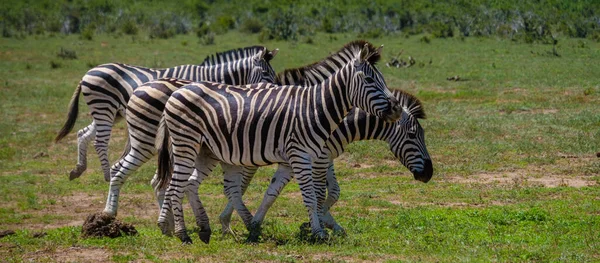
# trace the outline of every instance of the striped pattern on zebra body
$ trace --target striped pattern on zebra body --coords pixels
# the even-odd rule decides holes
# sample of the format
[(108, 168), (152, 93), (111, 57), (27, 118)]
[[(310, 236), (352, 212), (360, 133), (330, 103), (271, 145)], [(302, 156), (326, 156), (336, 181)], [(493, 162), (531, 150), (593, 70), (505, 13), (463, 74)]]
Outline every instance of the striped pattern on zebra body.
[[(173, 91), (189, 82), (178, 80), (164, 80), (148, 82), (134, 91), (127, 105), (128, 110), (126, 116), (128, 128), (130, 147), (126, 149), (120, 160), (111, 167), (111, 179), (118, 171), (122, 170), (115, 181), (119, 185), (112, 188), (118, 189), (127, 176), (137, 169), (155, 155), (154, 141), (162, 111), (167, 100)], [(318, 63), (314, 63), (304, 67), (286, 70), (277, 76), (278, 85), (296, 84), (313, 85), (321, 82), (343, 66), (349, 63), (353, 57), (351, 50), (343, 49)], [(190, 186), (187, 193), (189, 202), (196, 217), (199, 227), (208, 231), (208, 226), (204, 223), (207, 218), (197, 194), (198, 186), (207, 174), (199, 173), (195, 169), (190, 181)], [(254, 174), (258, 167), (242, 167), (242, 169), (230, 169), (223, 167), (224, 173)], [(159, 207), (162, 207), (165, 189), (158, 189), (156, 174), (152, 181), (156, 192)], [(107, 202), (106, 213), (114, 214), (117, 209), (118, 195)], [(249, 182), (242, 181), (242, 192), (244, 192)], [(248, 213), (241, 216), (248, 220), (252, 218), (252, 214)], [(168, 217), (169, 226), (172, 227), (172, 217)], [(246, 175), (242, 180), (251, 180)], [(320, 65), (328, 65), (324, 68)]]
[[(317, 213), (310, 158), (318, 155), (330, 134), (354, 105), (388, 121), (396, 121), (402, 113), (397, 101), (388, 90), (382, 75), (373, 65), (380, 57), (381, 48), (375, 49), (369, 42), (355, 41), (343, 47), (353, 51), (353, 61), (341, 69), (320, 85), (281, 87), (263, 83), (239, 87), (202, 82), (185, 86), (173, 93), (165, 106), (164, 117), (166, 125), (164, 146), (159, 155), (159, 180), (164, 183), (170, 179), (159, 222), (164, 233), (167, 229), (165, 219), (170, 209), (175, 215), (175, 234), (185, 243), (192, 242), (185, 230), (181, 200), (194, 166), (199, 170), (214, 164), (202, 163), (196, 160), (202, 145), (206, 145), (217, 158), (226, 164), (238, 166), (259, 166), (275, 163), (290, 163), (301, 189), (310, 220), (313, 234), (318, 238), (325, 238), (326, 234), (321, 228)], [(225, 175), (225, 193), (238, 212), (248, 210), (241, 200), (240, 177), (229, 178)], [(259, 228), (246, 220), (246, 224), (253, 237)], [(169, 169), (171, 159), (172, 155), (174, 168)], [(166, 149), (172, 145), (172, 154)], [(174, 171), (170, 178), (169, 170)]]
[[(127, 105), (126, 117), (128, 126), (129, 137), (128, 144), (120, 159), (115, 163), (111, 169), (110, 187), (104, 212), (109, 215), (116, 216), (118, 208), (118, 199), (121, 188), (127, 177), (156, 154), (154, 146), (155, 138), (164, 107), (167, 100), (173, 92), (182, 86), (192, 83), (191, 81), (176, 79), (159, 79), (145, 83), (134, 91)], [(269, 53), (258, 52), (258, 54), (226, 63), (213, 57), (213, 63), (220, 62), (212, 66), (208, 66), (206, 72), (219, 72), (219, 75), (210, 76), (198, 75), (209, 79), (222, 82), (226, 81), (232, 84), (258, 83), (262, 81), (273, 82), (276, 78), (274, 71), (263, 55), (267, 53), (270, 57), (269, 60), (278, 52), (276, 50)], [(161, 205), (161, 197), (158, 204)]]
[[(241, 49), (237, 49), (219, 53), (207, 57), (201, 65), (186, 65), (163, 69), (153, 69), (117, 63), (103, 64), (88, 71), (84, 76), (76, 89), (70, 102), (67, 120), (55, 139), (56, 143), (63, 138), (73, 129), (78, 113), (78, 101), (81, 92), (89, 108), (93, 119), (92, 123), (78, 131), (78, 161), (76, 166), (70, 173), (70, 180), (80, 177), (87, 167), (87, 146), (93, 139), (96, 151), (99, 157), (106, 182), (110, 180), (110, 169), (108, 155), (108, 145), (113, 125), (118, 115), (124, 116), (127, 103), (133, 91), (143, 83), (160, 78), (174, 78), (194, 80), (221, 81), (234, 84), (243, 84), (239, 82), (233, 83), (233, 80), (245, 79), (246, 76), (232, 74), (228, 66), (236, 68), (240, 66), (228, 62), (241, 61), (240, 58), (255, 57), (254, 63), (265, 64), (276, 54), (276, 50), (272, 52), (261, 46), (254, 46)], [(263, 76), (276, 76), (269, 65), (271, 72), (264, 72)], [(246, 71), (235, 71), (238, 73)]]
[[(318, 177), (327, 176), (327, 198), (324, 202), (320, 200), (318, 209), (322, 209), (322, 219), (325, 226), (334, 230), (334, 233), (345, 233), (344, 229), (338, 225), (329, 212), (329, 210), (339, 198), (340, 189), (334, 174), (333, 160), (344, 152), (347, 145), (355, 141), (364, 140), (383, 140), (387, 142), (393, 154), (413, 175), (416, 180), (426, 182), (431, 179), (433, 172), (432, 162), (425, 144), (424, 131), (417, 119), (425, 119), (425, 114), (421, 102), (411, 94), (398, 90), (393, 90), (392, 92), (404, 110), (401, 119), (393, 123), (389, 123), (377, 117), (355, 108), (349, 112), (342, 122), (329, 138), (319, 158), (313, 159), (313, 176)], [(280, 163), (278, 169), (275, 173), (261, 204), (253, 218), (254, 222), (262, 222), (268, 210), (272, 205), (285, 186), (292, 178), (292, 173), (288, 165)], [(228, 204), (220, 216), (221, 223), (224, 230), (230, 229), (230, 220), (233, 210), (231, 203)], [(251, 170), (241, 176), (244, 176), (243, 183), (249, 183), (254, 175)], [(248, 185), (242, 185), (243, 190)]]

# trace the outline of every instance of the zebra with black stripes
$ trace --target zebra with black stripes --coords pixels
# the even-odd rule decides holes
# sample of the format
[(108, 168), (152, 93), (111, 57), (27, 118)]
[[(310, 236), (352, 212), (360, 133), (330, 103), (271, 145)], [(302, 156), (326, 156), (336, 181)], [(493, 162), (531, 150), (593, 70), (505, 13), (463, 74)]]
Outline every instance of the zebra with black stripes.
[[(259, 82), (255, 80), (250, 80), (251, 71), (247, 70), (239, 70), (244, 68), (263, 69), (262, 79), (273, 83), (275, 74), (269, 63), (278, 50), (270, 51), (261, 46), (253, 46), (218, 53), (207, 57), (201, 65), (184, 65), (170, 68), (160, 69), (147, 68), (117, 63), (103, 64), (88, 71), (84, 76), (76, 89), (70, 102), (67, 120), (55, 139), (56, 143), (63, 138), (73, 129), (78, 113), (78, 102), (80, 94), (82, 93), (91, 113), (93, 120), (91, 124), (78, 131), (78, 161), (76, 166), (70, 173), (70, 180), (80, 177), (87, 167), (87, 146), (93, 139), (95, 148), (100, 160), (105, 180), (110, 181), (110, 169), (108, 155), (108, 145), (113, 125), (118, 115), (125, 116), (126, 105), (133, 91), (143, 83), (160, 78), (174, 78), (198, 81), (202, 80), (215, 81), (232, 84), (242, 84)], [(244, 59), (254, 57), (254, 60)]]
[[(176, 79), (157, 79), (143, 84), (135, 90), (127, 104), (126, 118), (128, 126), (129, 137), (127, 147), (119, 160), (111, 168), (110, 186), (104, 213), (115, 217), (118, 209), (118, 199), (121, 188), (127, 177), (156, 154), (156, 150), (154, 146), (155, 137), (165, 104), (171, 93), (182, 86), (192, 83), (191, 81)], [(273, 82), (276, 78), (274, 71), (268, 62), (262, 63), (256, 63), (257, 57), (249, 56), (245, 58), (217, 64), (210, 69), (216, 72), (222, 72), (221, 76), (200, 76), (200, 77), (233, 84), (258, 83), (262, 81)], [(271, 59), (277, 52), (276, 50), (270, 53)], [(224, 79), (220, 77), (224, 75), (232, 76)], [(264, 60), (259, 53), (260, 60)], [(159, 206), (161, 198), (159, 198)]]
[[(118, 201), (118, 192), (113, 192), (120, 187), (126, 177), (137, 169), (155, 155), (154, 143), (159, 121), (166, 102), (173, 91), (191, 82), (175, 79), (162, 79), (145, 83), (134, 91), (127, 105), (126, 118), (130, 143), (119, 160), (111, 168), (111, 189), (105, 210), (106, 214), (116, 215)], [(350, 61), (352, 57), (351, 50), (342, 49), (339, 53), (333, 54), (320, 62), (299, 68), (286, 70), (276, 76), (277, 84), (282, 85), (301, 84), (308, 85), (317, 84), (321, 82)], [(187, 194), (198, 224), (201, 227), (207, 219), (206, 213), (201, 206), (197, 193), (198, 187), (201, 181), (195, 173)], [(160, 208), (164, 197), (165, 189), (155, 189)], [(242, 174), (254, 174), (256, 168), (244, 167)], [(228, 173), (237, 172), (237, 169), (225, 169), (224, 172)], [(245, 213), (246, 220), (250, 220), (253, 215)], [(152, 181), (154, 187), (157, 180), (155, 175)], [(169, 226), (172, 226), (172, 217), (169, 217)], [(328, 65), (325, 69), (319, 65)]]
[[(404, 110), (401, 118), (394, 123), (390, 123), (356, 108), (350, 111), (343, 121), (329, 138), (322, 152), (317, 159), (313, 159), (313, 176), (318, 178), (326, 175), (327, 187), (327, 199), (318, 203), (323, 205), (320, 212), (321, 220), (327, 228), (333, 229), (334, 233), (345, 233), (345, 231), (332, 217), (328, 210), (338, 201), (340, 189), (334, 173), (333, 160), (344, 152), (347, 145), (355, 141), (364, 140), (382, 140), (387, 142), (393, 154), (413, 175), (416, 180), (427, 182), (431, 179), (433, 172), (433, 165), (425, 144), (424, 131), (418, 120), (426, 117), (421, 102), (414, 96), (406, 92), (398, 90), (392, 90), (392, 92)], [(292, 178), (292, 171), (288, 164), (281, 163), (274, 175), (261, 203), (253, 218), (253, 222), (260, 225), (264, 219), (265, 215), (285, 186)], [(230, 201), (219, 218), (225, 233), (231, 232), (230, 223), (233, 207)], [(244, 192), (257, 169), (246, 169), (242, 175), (242, 191)]]
[[(325, 238), (326, 234), (321, 228), (317, 212), (311, 167), (311, 158), (317, 157), (329, 136), (353, 106), (361, 108), (372, 114), (391, 122), (400, 118), (402, 110), (388, 89), (381, 74), (373, 64), (379, 60), (382, 47), (375, 49), (369, 42), (355, 41), (343, 47), (353, 51), (353, 60), (320, 85), (308, 86), (280, 86), (264, 83), (242, 86), (233, 86), (204, 82), (187, 85), (174, 92), (167, 102), (164, 113), (163, 140), (156, 140), (165, 146), (159, 152), (159, 185), (164, 186), (169, 182), (159, 221), (159, 225), (164, 232), (168, 232), (166, 218), (171, 210), (175, 218), (175, 235), (185, 243), (192, 243), (186, 232), (181, 203), (184, 192), (189, 185), (188, 180), (194, 167), (202, 174), (208, 174), (220, 159), (226, 166), (262, 166), (274, 163), (290, 163), (303, 195), (303, 200), (308, 212), (313, 235), (318, 238)], [(248, 211), (241, 200), (240, 177), (231, 178), (226, 175), (224, 181), (225, 193), (238, 212)], [(211, 154), (199, 154), (203, 144), (210, 150)], [(244, 222), (251, 233), (257, 230), (248, 222)]]

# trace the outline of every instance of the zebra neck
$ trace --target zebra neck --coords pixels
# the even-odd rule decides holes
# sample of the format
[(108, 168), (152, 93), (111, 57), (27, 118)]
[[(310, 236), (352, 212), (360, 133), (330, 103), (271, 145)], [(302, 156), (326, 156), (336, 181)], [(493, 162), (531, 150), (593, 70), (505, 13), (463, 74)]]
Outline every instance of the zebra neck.
[(297, 99), (295, 110), (296, 114), (295, 131), (298, 142), (310, 149), (313, 156), (318, 156), (321, 152), (329, 136), (339, 125), (351, 107), (347, 89), (347, 80), (341, 74), (337, 74), (321, 83), (312, 87), (307, 87), (300, 95)]
[(345, 151), (347, 145), (353, 142), (363, 140), (387, 140), (393, 134), (393, 124), (386, 122), (380, 118), (369, 114), (364, 111), (354, 107), (343, 120), (335, 131), (333, 131), (328, 139), (326, 146), (322, 152), (331, 158), (335, 158), (340, 155)]

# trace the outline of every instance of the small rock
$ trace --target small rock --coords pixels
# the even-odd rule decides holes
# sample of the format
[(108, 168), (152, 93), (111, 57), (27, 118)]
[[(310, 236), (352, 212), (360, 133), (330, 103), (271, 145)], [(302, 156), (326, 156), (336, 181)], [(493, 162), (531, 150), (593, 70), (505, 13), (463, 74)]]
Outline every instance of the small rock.
[(15, 231), (11, 230), (3, 230), (5, 231), (0, 231), (0, 238), (2, 238), (6, 236), (13, 235), (15, 234)]
[(41, 238), (46, 236), (48, 234), (45, 232), (38, 232), (36, 233), (35, 233), (32, 235), (34, 239), (35, 238)]
[(40, 152), (36, 154), (32, 157), (35, 159), (42, 157), (47, 157), (48, 155), (44, 152)]
[(597, 152), (596, 155), (596, 157), (600, 158), (600, 152)]

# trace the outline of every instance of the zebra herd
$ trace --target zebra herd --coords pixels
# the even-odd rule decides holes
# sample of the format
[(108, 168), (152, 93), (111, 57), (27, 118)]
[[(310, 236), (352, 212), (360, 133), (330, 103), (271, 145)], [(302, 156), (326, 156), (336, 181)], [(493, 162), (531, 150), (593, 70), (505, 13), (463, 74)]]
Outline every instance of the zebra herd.
[[(388, 89), (382, 74), (375, 65), (380, 58), (383, 46), (376, 48), (369, 42), (360, 40), (348, 43), (337, 52), (318, 62), (276, 74), (269, 63), (279, 51), (255, 46), (226, 51), (207, 57), (201, 65), (187, 65), (164, 69), (152, 69), (116, 63), (100, 65), (88, 71), (79, 84), (71, 100), (67, 120), (54, 141), (59, 141), (71, 131), (77, 117), (79, 96), (82, 92), (93, 117), (92, 123), (78, 132), (78, 162), (69, 179), (78, 178), (87, 168), (87, 145), (92, 139), (100, 159), (105, 179), (111, 182), (104, 213), (116, 217), (120, 190), (127, 177), (154, 156), (158, 154), (158, 167), (152, 181), (160, 210), (158, 224), (163, 234), (177, 236), (183, 243), (192, 243), (184, 223), (182, 201), (186, 193), (199, 229), (199, 239), (208, 244), (212, 232), (207, 214), (199, 197), (198, 187), (219, 163), (224, 173), (224, 190), (229, 202), (219, 218), (223, 233), (231, 233), (230, 221), (233, 210), (237, 211), (249, 232), (248, 241), (257, 241), (265, 215), (286, 184), (294, 177), (299, 184), (303, 201), (308, 213), (311, 232), (316, 239), (326, 239), (328, 235), (324, 228), (332, 229), (336, 233), (346, 233), (329, 212), (341, 193), (335, 176), (333, 160), (344, 152), (346, 145), (357, 140), (385, 140), (401, 163), (409, 169), (417, 181), (428, 182), (433, 175), (433, 166), (425, 145), (424, 132), (418, 121), (426, 116), (418, 98), (403, 91)], [(241, 198), (259, 166), (279, 164), (259, 208), (253, 216)], [(109, 168), (108, 147), (112, 126), (119, 115), (127, 119), (128, 141), (122, 157)]]

